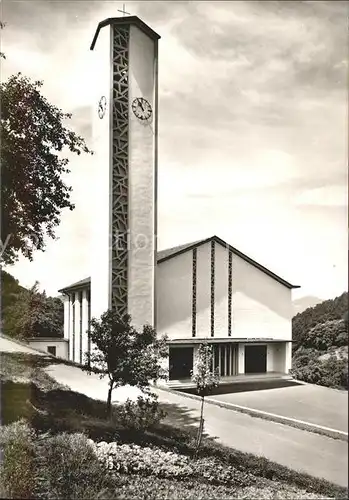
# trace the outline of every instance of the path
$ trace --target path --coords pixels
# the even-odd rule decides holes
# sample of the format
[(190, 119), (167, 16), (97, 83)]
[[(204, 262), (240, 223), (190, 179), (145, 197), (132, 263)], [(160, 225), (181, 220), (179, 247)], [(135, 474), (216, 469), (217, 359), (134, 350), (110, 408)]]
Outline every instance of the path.
[[(205, 432), (223, 444), (241, 451), (264, 456), (269, 459), (293, 469), (305, 472), (315, 477), (323, 478), (344, 487), (348, 487), (348, 443), (297, 429), (284, 425), (264, 420), (213, 405), (205, 405)], [(106, 400), (107, 390), (107, 380), (101, 380), (96, 374), (89, 375), (78, 368), (61, 364), (54, 364), (47, 367), (47, 372), (62, 384), (68, 385), (71, 389), (96, 399)], [(188, 398), (156, 388), (161, 402), (177, 406), (189, 411), (190, 415), (195, 418), (199, 415), (199, 401)], [(122, 400), (128, 397), (135, 397), (138, 393), (132, 388), (124, 387), (113, 393), (113, 400)], [(11, 342), (1, 337), (0, 350), (7, 351), (33, 351), (17, 344), (18, 348)]]
[[(323, 478), (344, 487), (348, 486), (348, 443), (297, 429), (284, 425), (256, 418), (212, 405), (206, 404), (205, 409), (205, 432), (225, 445), (232, 447), (241, 451), (264, 456), (269, 459), (293, 469), (302, 471), (316, 477)], [(64, 365), (51, 365), (46, 371), (59, 382), (69, 386), (76, 391), (97, 399), (106, 400), (107, 390), (107, 380), (100, 380), (98, 376), (93, 374), (89, 376), (78, 368)], [(159, 389), (155, 389), (161, 402), (166, 403), (190, 410), (189, 415), (195, 418), (199, 416), (199, 401), (191, 399)], [(128, 397), (134, 397), (139, 393), (133, 388), (125, 387), (113, 392), (113, 401), (120, 401)]]

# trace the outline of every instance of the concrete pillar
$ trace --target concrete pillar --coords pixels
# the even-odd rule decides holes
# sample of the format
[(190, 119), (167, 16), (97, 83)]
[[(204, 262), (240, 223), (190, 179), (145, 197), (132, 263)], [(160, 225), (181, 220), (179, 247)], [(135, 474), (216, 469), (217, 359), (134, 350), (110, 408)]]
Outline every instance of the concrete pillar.
[(80, 361), (80, 293), (82, 292), (78, 292), (76, 293), (75, 294), (75, 340), (74, 344), (75, 348), (75, 356), (74, 361), (79, 363)]
[(245, 372), (245, 345), (239, 343), (238, 346), (238, 374), (244, 374)]
[(69, 360), (73, 361), (74, 359), (74, 321), (73, 306), (75, 298), (75, 294), (73, 293), (69, 295)]
[(286, 342), (285, 345), (285, 373), (289, 373), (289, 372), (292, 367), (292, 342)]
[(82, 362), (84, 365), (85, 361), (85, 354), (87, 353), (88, 349), (88, 295), (88, 291), (86, 288), (84, 291), (83, 289), (82, 300)]
[(65, 294), (63, 299), (64, 301), (64, 339), (68, 340), (69, 342), (69, 334), (70, 326), (69, 322), (70, 318), (70, 305), (69, 296)]

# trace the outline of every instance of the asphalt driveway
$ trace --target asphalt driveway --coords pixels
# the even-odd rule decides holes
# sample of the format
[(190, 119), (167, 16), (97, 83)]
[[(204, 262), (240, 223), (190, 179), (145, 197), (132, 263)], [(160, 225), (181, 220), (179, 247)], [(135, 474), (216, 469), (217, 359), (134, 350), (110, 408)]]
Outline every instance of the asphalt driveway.
[(341, 431), (348, 432), (348, 392), (307, 384), (291, 382), (285, 382), (276, 386), (272, 384), (259, 385), (259, 390), (248, 386), (242, 387), (227, 386), (220, 390), (221, 394), (216, 394), (209, 397), (213, 399), (275, 414), (319, 425)]

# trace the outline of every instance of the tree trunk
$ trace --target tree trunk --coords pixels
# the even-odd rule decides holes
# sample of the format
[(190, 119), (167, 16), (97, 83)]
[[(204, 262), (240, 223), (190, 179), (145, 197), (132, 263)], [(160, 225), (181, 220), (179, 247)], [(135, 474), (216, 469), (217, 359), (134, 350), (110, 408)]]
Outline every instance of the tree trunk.
[(111, 379), (109, 382), (108, 396), (107, 399), (107, 416), (110, 417), (111, 415), (111, 401), (113, 386), (113, 382)]
[(197, 457), (201, 442), (202, 438), (203, 429), (204, 423), (203, 415), (204, 411), (204, 396), (202, 396), (201, 401), (201, 402), (200, 423), (198, 431), (197, 438), (196, 447), (194, 456), (195, 458)]

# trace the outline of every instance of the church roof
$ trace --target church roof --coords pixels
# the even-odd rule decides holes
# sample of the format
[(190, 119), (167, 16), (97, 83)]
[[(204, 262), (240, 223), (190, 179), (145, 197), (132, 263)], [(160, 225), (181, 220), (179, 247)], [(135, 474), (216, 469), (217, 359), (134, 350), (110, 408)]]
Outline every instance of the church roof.
[(290, 289), (300, 288), (300, 286), (291, 284), (282, 278), (278, 276), (271, 271), (255, 261), (232, 246), (217, 236), (215, 234), (214, 236), (183, 245), (171, 248), (158, 253), (157, 260), (158, 264), (163, 262), (180, 254), (202, 245), (209, 242), (214, 241), (241, 258), (258, 269), (272, 278), (285, 286)]
[[(162, 250), (157, 253), (157, 263), (160, 264), (172, 258), (209, 242), (214, 241), (224, 247), (231, 252), (258, 269), (283, 285), (290, 289), (300, 288), (299, 286), (291, 284), (271, 271), (238, 250), (230, 245), (220, 238), (216, 236), (213, 236), (208, 238), (199, 240)], [(90, 286), (91, 277), (88, 277), (58, 291), (64, 293), (68, 291), (75, 291)]]
[(97, 27), (93, 40), (90, 47), (90, 50), (93, 50), (95, 46), (100, 30), (104, 27), (111, 25), (123, 26), (134, 25), (136, 26), (154, 40), (160, 39), (161, 37), (137, 16), (128, 16), (124, 17), (118, 17), (108, 18), (100, 22)]

